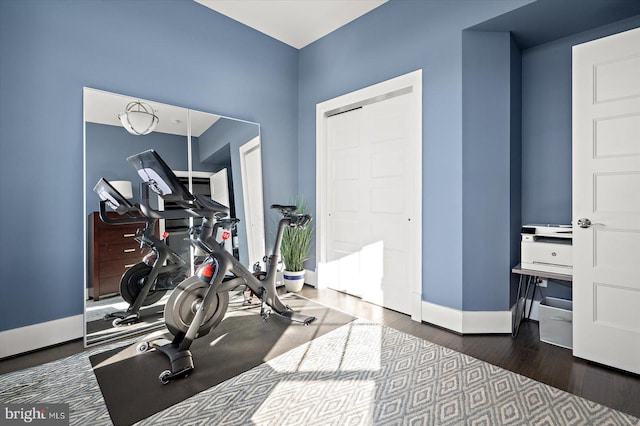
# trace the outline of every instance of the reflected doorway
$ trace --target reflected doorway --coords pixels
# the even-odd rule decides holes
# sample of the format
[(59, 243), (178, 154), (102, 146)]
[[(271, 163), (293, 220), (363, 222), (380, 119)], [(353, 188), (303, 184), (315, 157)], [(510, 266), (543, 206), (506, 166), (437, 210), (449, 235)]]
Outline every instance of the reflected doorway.
[(264, 266), (262, 260), (266, 253), (264, 231), (264, 213), (261, 152), (260, 139), (255, 138), (240, 147), (240, 153), (241, 167), (245, 213), (245, 217), (247, 221), (247, 245), (248, 249), (249, 265), (253, 265), (259, 263)]

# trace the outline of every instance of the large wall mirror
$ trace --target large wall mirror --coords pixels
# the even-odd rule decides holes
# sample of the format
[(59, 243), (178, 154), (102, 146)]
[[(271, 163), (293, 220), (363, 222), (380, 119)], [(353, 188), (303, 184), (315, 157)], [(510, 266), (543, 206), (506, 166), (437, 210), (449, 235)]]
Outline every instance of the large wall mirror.
[[(158, 297), (145, 299), (152, 302), (141, 307), (136, 321), (122, 321), (113, 313), (126, 312), (132, 305), (132, 293), (121, 294), (127, 287), (122, 276), (127, 276), (129, 288), (145, 274), (138, 274), (136, 267), (151, 250), (143, 248), (137, 240), (145, 226), (145, 221), (122, 224), (104, 223), (99, 216), (100, 198), (93, 188), (101, 178), (106, 178), (133, 206), (140, 201), (139, 185), (141, 181), (135, 169), (127, 161), (127, 157), (149, 149), (155, 150), (183, 182), (192, 193), (204, 194), (231, 208), (231, 216), (239, 218), (240, 222), (232, 238), (223, 243), (247, 267), (262, 260), (265, 253), (264, 214), (261, 167), (260, 126), (255, 123), (90, 88), (84, 88), (84, 126), (86, 271), (85, 294), (85, 345), (89, 346), (163, 328), (163, 305), (173, 286), (166, 282), (167, 291), (158, 291)], [(192, 227), (197, 225), (197, 219), (166, 219), (150, 224), (149, 231), (166, 244), (185, 261), (187, 274), (191, 273), (196, 255), (186, 240)], [(148, 106), (158, 118), (157, 126), (147, 135), (129, 133), (118, 118), (133, 101)], [(152, 194), (149, 203), (160, 211), (174, 208)], [(107, 215), (116, 219), (121, 215), (108, 209)]]

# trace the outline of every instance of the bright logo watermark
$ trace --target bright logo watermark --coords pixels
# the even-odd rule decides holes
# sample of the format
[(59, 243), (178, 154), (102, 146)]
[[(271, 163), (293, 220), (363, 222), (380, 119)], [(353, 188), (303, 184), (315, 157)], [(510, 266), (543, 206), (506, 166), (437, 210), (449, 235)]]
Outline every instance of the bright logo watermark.
[(61, 403), (53, 404), (0, 404), (0, 424), (5, 425), (17, 425), (21, 424), (44, 425), (69, 425), (69, 404)]

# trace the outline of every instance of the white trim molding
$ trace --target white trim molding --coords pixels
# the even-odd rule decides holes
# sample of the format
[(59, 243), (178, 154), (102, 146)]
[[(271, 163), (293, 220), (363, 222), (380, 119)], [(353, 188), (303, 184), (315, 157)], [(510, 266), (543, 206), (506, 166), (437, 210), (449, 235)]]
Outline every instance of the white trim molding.
[(463, 311), (439, 305), (424, 301), (422, 301), (422, 321), (462, 334), (504, 334), (511, 333), (512, 325), (512, 311)]
[(0, 332), (0, 359), (11, 356), (34, 350), (77, 339), (82, 338), (85, 324), (83, 314), (74, 316), (32, 325), (17, 328)]
[(305, 284), (307, 284), (313, 286), (314, 288), (318, 288), (318, 285), (317, 274), (315, 270), (305, 269)]

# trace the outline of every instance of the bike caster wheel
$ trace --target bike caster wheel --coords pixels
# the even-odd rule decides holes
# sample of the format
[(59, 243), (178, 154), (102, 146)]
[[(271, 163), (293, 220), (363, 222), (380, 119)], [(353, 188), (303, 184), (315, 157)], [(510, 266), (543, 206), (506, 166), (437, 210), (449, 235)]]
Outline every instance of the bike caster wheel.
[(113, 320), (112, 325), (113, 327), (118, 328), (116, 327), (121, 327), (133, 324), (133, 323), (137, 322), (137, 318), (117, 318)]
[(136, 352), (139, 353), (143, 353), (149, 350), (150, 348), (150, 344), (149, 346), (148, 342), (140, 342), (136, 347)]
[(165, 385), (169, 383), (171, 377), (171, 373), (172, 374), (170, 370), (164, 370), (159, 376), (159, 380), (161, 384)]
[(263, 322), (267, 322), (271, 313), (270, 309), (269, 311), (265, 311), (260, 314), (261, 318), (262, 318)]
[(140, 318), (141, 317), (137, 314), (130, 314), (123, 316), (119, 316), (114, 319), (112, 323), (113, 327), (118, 327), (130, 325), (138, 322)]

